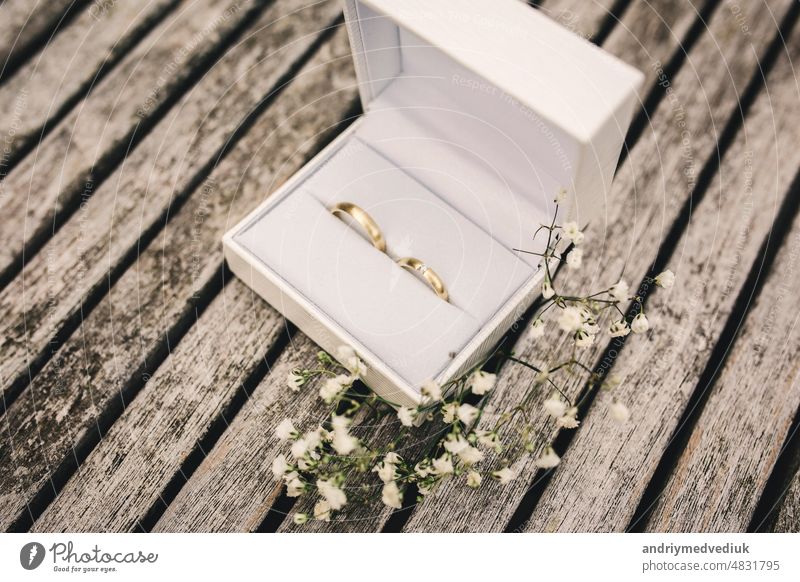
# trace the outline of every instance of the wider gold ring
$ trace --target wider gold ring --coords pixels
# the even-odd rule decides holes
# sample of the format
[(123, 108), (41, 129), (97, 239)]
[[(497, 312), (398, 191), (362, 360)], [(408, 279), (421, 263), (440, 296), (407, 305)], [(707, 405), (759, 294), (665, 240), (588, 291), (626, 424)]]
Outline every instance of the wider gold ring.
[(348, 215), (361, 225), (366, 232), (375, 248), (382, 252), (386, 252), (386, 243), (383, 235), (377, 224), (368, 213), (356, 205), (348, 202), (340, 202), (329, 209), (331, 213), (337, 216), (344, 214)]
[(445, 301), (449, 301), (449, 295), (442, 280), (433, 270), (420, 260), (412, 257), (405, 257), (397, 260), (398, 265), (410, 271), (418, 273), (431, 287), (436, 294), (438, 296)]

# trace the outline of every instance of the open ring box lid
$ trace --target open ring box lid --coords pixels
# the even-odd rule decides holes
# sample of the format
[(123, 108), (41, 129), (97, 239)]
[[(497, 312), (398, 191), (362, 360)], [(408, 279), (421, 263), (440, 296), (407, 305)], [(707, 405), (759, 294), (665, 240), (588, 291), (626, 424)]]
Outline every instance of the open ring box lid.
[[(512, 250), (544, 251), (547, 237), (531, 238), (538, 225), (552, 222), (557, 192), (566, 189), (566, 199), (558, 209), (558, 222), (603, 220), (605, 200), (643, 78), (642, 74), (517, 0), (346, 0), (345, 11), (364, 114), (223, 238), (225, 254), (232, 271), (331, 355), (344, 343), (354, 348), (367, 366), (365, 382), (383, 398), (410, 407), (420, 403), (419, 387), (429, 378), (444, 383), (479, 363), (538, 296), (544, 274), (539, 257)], [(332, 215), (328, 208), (340, 201), (356, 203), (378, 223), (387, 241), (387, 255), (374, 248), (358, 224)], [(411, 256), (422, 260), (442, 278), (450, 294), (449, 304), (436, 296), (422, 279), (396, 265), (396, 259)]]

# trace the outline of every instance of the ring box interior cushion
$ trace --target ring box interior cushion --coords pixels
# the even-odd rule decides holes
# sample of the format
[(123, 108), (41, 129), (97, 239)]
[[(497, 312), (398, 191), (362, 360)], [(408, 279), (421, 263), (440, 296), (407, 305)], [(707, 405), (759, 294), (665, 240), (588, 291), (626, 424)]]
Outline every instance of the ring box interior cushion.
[[(604, 201), (636, 99), (642, 75), (516, 0), (454, 0), (447, 2), (363, 0), (344, 3), (365, 114), (224, 237), (225, 255), (233, 271), (323, 348), (333, 353), (341, 343), (353, 346), (368, 366), (367, 383), (382, 396), (405, 406), (419, 402), (419, 387), (427, 378), (444, 382), (479, 362), (538, 295), (544, 273), (539, 256), (513, 250), (544, 251), (547, 236), (531, 237), (540, 224), (553, 221), (554, 197), (562, 187), (568, 198), (559, 210), (559, 221), (602, 219)], [(375, 249), (360, 225), (348, 217), (335, 217), (329, 210), (337, 202), (352, 202), (368, 212), (381, 228), (387, 244), (387, 255)], [(451, 301), (442, 301), (421, 277), (398, 266), (397, 258), (417, 257), (442, 278)]]

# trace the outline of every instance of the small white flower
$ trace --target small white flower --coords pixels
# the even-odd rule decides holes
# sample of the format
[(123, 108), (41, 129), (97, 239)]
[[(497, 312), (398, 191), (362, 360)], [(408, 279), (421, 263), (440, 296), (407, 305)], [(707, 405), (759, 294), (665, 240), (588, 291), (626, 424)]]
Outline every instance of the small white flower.
[(334, 484), (329, 480), (318, 480), (316, 484), (320, 493), (325, 499), (333, 510), (339, 510), (346, 504), (347, 500), (345, 492)]
[(459, 419), (463, 424), (469, 424), (473, 422), (477, 417), (479, 413), (479, 409), (467, 403), (462, 403), (458, 408), (457, 414)]
[(583, 330), (579, 330), (576, 334), (575, 341), (575, 345), (578, 347), (583, 348), (591, 346), (594, 342), (595, 336), (589, 334)]
[(580, 268), (582, 264), (583, 254), (583, 249), (575, 247), (571, 250), (566, 259), (567, 266), (571, 269), (576, 269)]
[(543, 406), (545, 411), (550, 415), (556, 418), (562, 417), (565, 413), (567, 409), (567, 405), (558, 392), (553, 392), (550, 398), (544, 401)]
[(352, 374), (357, 377), (363, 377), (367, 371), (366, 367), (357, 355), (355, 351), (352, 347), (345, 345), (337, 347), (337, 360)]
[(461, 435), (456, 435), (450, 432), (444, 442), (444, 449), (453, 454), (457, 454), (469, 446), (468, 441)]
[(292, 455), (296, 460), (300, 460), (309, 450), (310, 448), (308, 440), (304, 437), (303, 437), (296, 440), (291, 446), (290, 451)]
[(432, 461), (432, 468), (433, 474), (439, 475), (443, 475), (452, 473), (454, 469), (450, 458), (448, 454), (445, 454), (440, 457)]
[(329, 522), (331, 515), (331, 507), (329, 503), (324, 500), (320, 500), (315, 504), (314, 509), (314, 515), (315, 519), (322, 521)]
[(302, 375), (296, 370), (291, 370), (287, 376), (286, 381), (288, 387), (294, 392), (298, 392), (300, 388), (304, 383), (304, 379)]
[(580, 423), (577, 419), (577, 414), (578, 410), (575, 406), (566, 411), (564, 415), (558, 418), (556, 422), (557, 426), (561, 428), (574, 429), (578, 427)]
[(638, 313), (634, 318), (631, 324), (631, 330), (635, 333), (643, 333), (649, 330), (650, 326), (648, 319), (644, 313)]
[(493, 431), (484, 430), (475, 431), (479, 442), (477, 443), (500, 452), (502, 448), (502, 444), (497, 433)]
[(306, 442), (309, 450), (312, 451), (320, 446), (322, 440), (330, 434), (322, 426), (318, 426), (318, 428), (304, 435), (303, 438)]
[(421, 462), (416, 464), (414, 468), (415, 474), (422, 478), (424, 478), (435, 473), (434, 469), (427, 463)]
[(387, 506), (396, 509), (402, 509), (402, 495), (396, 483), (393, 481), (384, 484), (382, 492), (382, 502)]
[(561, 329), (566, 332), (572, 332), (580, 328), (583, 323), (583, 315), (580, 309), (574, 306), (570, 306), (563, 309), (559, 318), (558, 323)]
[(507, 484), (513, 480), (516, 476), (516, 472), (509, 467), (504, 467), (503, 469), (497, 470), (492, 472), (492, 476), (496, 479), (502, 484)]
[(474, 395), (483, 395), (494, 387), (496, 380), (496, 375), (479, 370), (477, 370), (472, 375), (470, 379), (470, 388)]
[(287, 497), (298, 497), (305, 491), (305, 485), (299, 478), (298, 473), (294, 471), (283, 476), (287, 486)]
[(631, 330), (627, 323), (623, 320), (619, 320), (611, 324), (609, 328), (609, 333), (612, 338), (621, 337), (627, 336)]
[(352, 383), (351, 378), (345, 375), (339, 375), (335, 377), (327, 379), (323, 384), (319, 392), (320, 396), (326, 403), (330, 403), (344, 390)]
[(396, 478), (396, 474), (395, 465), (391, 463), (385, 461), (375, 466), (372, 470), (377, 473), (382, 482), (387, 483), (392, 481)]
[(674, 273), (670, 270), (666, 270), (656, 276), (655, 281), (656, 285), (666, 289), (672, 288), (675, 281), (675, 277)]
[(554, 199), (554, 202), (559, 205), (564, 203), (566, 201), (567, 197), (567, 193), (566, 189), (562, 188), (560, 188), (556, 195)]
[(630, 296), (629, 293), (629, 286), (625, 281), (621, 280), (608, 290), (610, 294), (617, 302), (624, 302), (628, 300)]
[(286, 458), (284, 454), (280, 454), (273, 460), (272, 467), (272, 471), (275, 478), (281, 478), (287, 471), (288, 467), (288, 463)]
[(577, 223), (573, 221), (565, 223), (562, 227), (561, 226), (564, 237), (570, 240), (577, 245), (581, 243), (584, 239), (584, 234), (580, 230)]
[(547, 447), (542, 455), (535, 462), (536, 466), (542, 469), (548, 469), (555, 468), (560, 462), (560, 458), (551, 447)]
[(445, 405), (441, 408), (441, 412), (443, 417), (444, 422), (449, 424), (455, 421), (458, 409), (458, 405), (453, 402)]
[(429, 400), (433, 401), (437, 401), (441, 400), (442, 396), (441, 386), (433, 380), (429, 380), (422, 384), (421, 391), (422, 396)]
[(548, 381), (550, 377), (550, 371), (545, 369), (538, 372), (537, 373), (533, 381), (538, 384), (542, 384)]
[(613, 419), (618, 422), (623, 423), (628, 421), (630, 417), (630, 412), (628, 408), (623, 404), (615, 400), (609, 407), (610, 412)]
[(389, 451), (384, 457), (383, 461), (388, 464), (392, 464), (394, 465), (398, 463), (402, 460), (400, 456), (394, 451)]
[(334, 431), (333, 437), (331, 444), (335, 451), (341, 455), (347, 455), (354, 451), (358, 447), (359, 443), (358, 439), (349, 434), (346, 430), (340, 430)]
[(545, 332), (545, 327), (544, 323), (541, 318), (537, 318), (531, 325), (531, 328), (529, 334), (532, 339), (537, 339), (543, 336)]
[(545, 279), (544, 283), (542, 285), (542, 297), (546, 300), (551, 298), (554, 296), (555, 292), (553, 288), (549, 279)]
[(305, 513), (295, 513), (293, 516), (293, 522), (297, 525), (302, 525), (308, 522), (309, 518), (307, 514)]
[(331, 425), (334, 432), (341, 431), (347, 431), (351, 423), (352, 422), (350, 418), (344, 415), (340, 415), (334, 414), (331, 418)]
[(413, 426), (414, 420), (416, 416), (416, 412), (408, 407), (402, 406), (397, 410), (397, 416), (403, 426), (409, 427)]
[(600, 328), (598, 324), (592, 319), (589, 314), (590, 319), (586, 320), (582, 325), (582, 330), (586, 333), (593, 336), (598, 334), (600, 332)]
[(471, 488), (479, 488), (482, 482), (482, 478), (480, 474), (473, 470), (468, 472), (466, 478), (467, 482), (467, 486)]
[(483, 459), (483, 454), (480, 450), (475, 447), (469, 446), (461, 450), (457, 453), (462, 462), (466, 465), (471, 465), (475, 464), (479, 462)]
[(277, 437), (280, 441), (285, 441), (297, 435), (297, 431), (294, 426), (290, 419), (285, 419), (275, 428), (275, 433)]

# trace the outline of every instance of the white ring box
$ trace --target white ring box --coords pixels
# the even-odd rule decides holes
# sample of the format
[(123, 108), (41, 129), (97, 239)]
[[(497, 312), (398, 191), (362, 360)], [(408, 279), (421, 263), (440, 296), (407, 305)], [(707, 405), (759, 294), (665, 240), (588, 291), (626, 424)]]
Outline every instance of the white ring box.
[[(547, 236), (531, 237), (539, 225), (553, 221), (554, 198), (562, 187), (568, 193), (558, 212), (559, 222), (603, 220), (605, 200), (644, 75), (517, 0), (346, 0), (345, 14), (355, 61), (364, 114), (223, 238), (225, 254), (231, 270), (325, 350), (335, 355), (338, 345), (351, 345), (369, 368), (364, 381), (378, 394), (400, 405), (415, 406), (420, 400), (419, 386), (428, 378), (444, 383), (480, 363), (539, 294), (544, 275), (539, 257), (512, 250), (544, 251)], [(379, 225), (387, 241), (388, 255), (374, 248), (358, 224), (332, 215), (328, 208), (340, 201), (354, 202), (368, 212)], [(396, 258), (416, 256), (441, 276), (450, 294), (450, 303), (438, 298), (422, 279), (396, 265)]]

